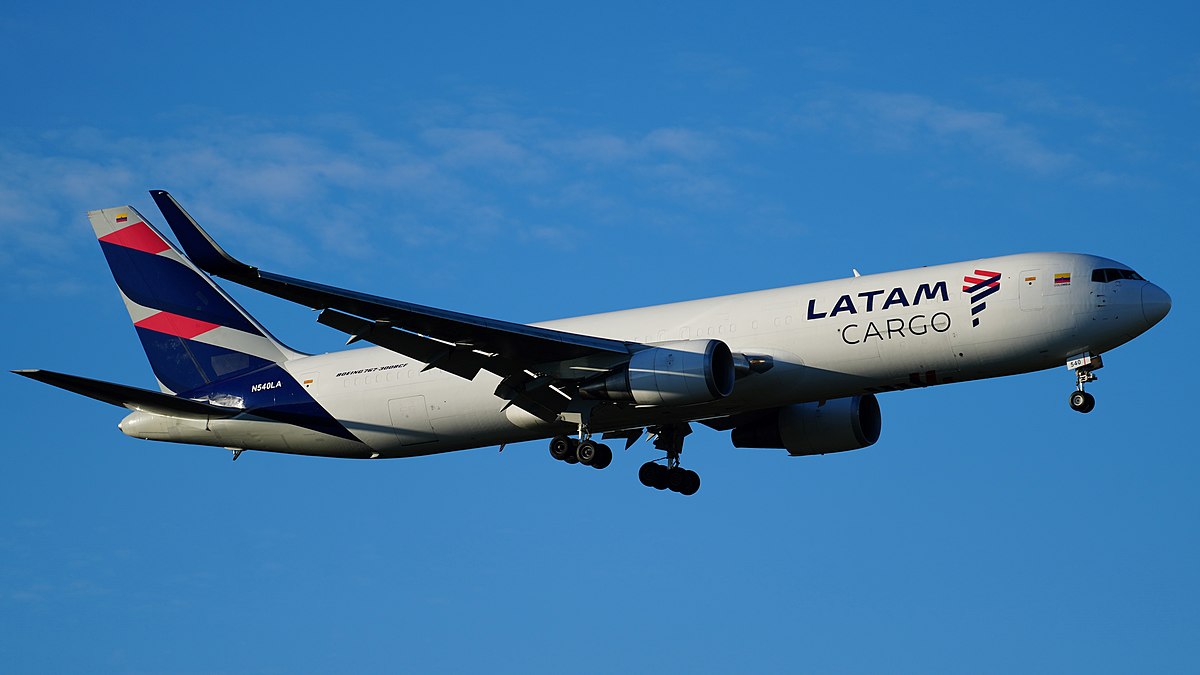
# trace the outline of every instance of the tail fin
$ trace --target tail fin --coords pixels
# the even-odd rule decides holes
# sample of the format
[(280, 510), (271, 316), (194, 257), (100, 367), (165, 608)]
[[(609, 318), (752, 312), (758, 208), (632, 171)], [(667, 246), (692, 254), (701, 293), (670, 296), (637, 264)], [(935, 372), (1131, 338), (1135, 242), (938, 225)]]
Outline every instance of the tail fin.
[(164, 392), (183, 393), (218, 379), (243, 374), (271, 364), (283, 362), (303, 355), (282, 345), (206, 275), (185, 257), (131, 206), (90, 211), (89, 218), (153, 370)]

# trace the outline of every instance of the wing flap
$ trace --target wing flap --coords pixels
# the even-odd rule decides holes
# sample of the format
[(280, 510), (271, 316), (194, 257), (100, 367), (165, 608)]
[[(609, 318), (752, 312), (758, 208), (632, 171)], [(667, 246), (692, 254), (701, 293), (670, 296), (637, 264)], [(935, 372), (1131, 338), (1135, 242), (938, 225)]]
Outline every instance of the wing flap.
[(434, 367), (442, 369), (469, 380), (473, 379), (481, 369), (496, 369), (499, 363), (491, 363), (494, 359), (475, 353), (469, 346), (446, 343), (404, 331), (376, 321), (371, 321), (327, 308), (318, 315), (318, 322), (350, 335), (352, 341), (363, 340), (428, 364), (426, 368)]

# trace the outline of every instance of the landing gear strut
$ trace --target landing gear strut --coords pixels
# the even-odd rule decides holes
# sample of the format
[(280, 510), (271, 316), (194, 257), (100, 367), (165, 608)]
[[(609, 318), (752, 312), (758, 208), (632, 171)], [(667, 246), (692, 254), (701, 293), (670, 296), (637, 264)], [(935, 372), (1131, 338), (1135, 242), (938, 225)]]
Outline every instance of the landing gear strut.
[(1085, 391), (1085, 385), (1098, 379), (1094, 371), (1104, 367), (1100, 355), (1082, 354), (1067, 361), (1067, 368), (1076, 371), (1076, 391), (1072, 392), (1069, 398), (1069, 405), (1071, 409), (1081, 413), (1089, 413), (1095, 408), (1095, 397)]
[(661, 427), (653, 427), (649, 430), (655, 434), (654, 446), (667, 453), (665, 465), (652, 461), (645, 464), (639, 469), (639, 478), (643, 485), (659, 490), (667, 489), (685, 495), (694, 495), (700, 489), (700, 477), (696, 472), (682, 468), (679, 460), (685, 436), (691, 433), (690, 424), (685, 423), (678, 425), (665, 425)]

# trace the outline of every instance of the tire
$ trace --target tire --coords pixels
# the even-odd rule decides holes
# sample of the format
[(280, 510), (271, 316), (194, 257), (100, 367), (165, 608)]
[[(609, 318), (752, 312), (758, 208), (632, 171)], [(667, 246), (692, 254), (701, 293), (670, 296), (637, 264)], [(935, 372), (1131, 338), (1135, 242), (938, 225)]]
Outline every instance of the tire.
[(640, 481), (644, 486), (653, 488), (655, 485), (655, 480), (657, 473), (658, 465), (653, 462), (647, 462), (640, 467), (638, 476)]
[(686, 470), (678, 468), (669, 469), (666, 476), (666, 484), (667, 488), (674, 492), (680, 493), (687, 479), (686, 474)]
[(684, 471), (685, 479), (682, 487), (678, 493), (688, 496), (694, 495), (700, 489), (700, 477), (696, 472), (689, 470)]
[(613, 458), (613, 454), (611, 448), (605, 444), (599, 444), (597, 454), (591, 465), (595, 469), (601, 470), (610, 465)]
[(643, 485), (659, 490), (663, 490), (667, 488), (667, 469), (661, 465), (654, 462), (648, 462), (643, 464), (639, 471), (639, 479)]
[(668, 489), (668, 481), (669, 471), (665, 466), (654, 464), (655, 467), (651, 487), (658, 490), (664, 490)]
[(575, 455), (579, 463), (590, 467), (597, 458), (599, 453), (599, 444), (590, 440), (586, 440), (578, 444)]
[(1079, 410), (1079, 412), (1084, 413), (1090, 413), (1095, 407), (1096, 402), (1094, 396), (1085, 392), (1085, 402), (1083, 406)]
[(1074, 392), (1070, 393), (1070, 397), (1067, 401), (1067, 405), (1069, 405), (1071, 410), (1078, 412), (1087, 412), (1087, 400), (1092, 398), (1092, 407), (1096, 406), (1096, 399), (1093, 399), (1091, 394), (1084, 392), (1079, 392), (1079, 389)]
[(575, 451), (575, 443), (573, 439), (565, 436), (559, 436), (554, 438), (550, 441), (549, 448), (550, 454), (554, 459), (562, 461), (573, 455)]

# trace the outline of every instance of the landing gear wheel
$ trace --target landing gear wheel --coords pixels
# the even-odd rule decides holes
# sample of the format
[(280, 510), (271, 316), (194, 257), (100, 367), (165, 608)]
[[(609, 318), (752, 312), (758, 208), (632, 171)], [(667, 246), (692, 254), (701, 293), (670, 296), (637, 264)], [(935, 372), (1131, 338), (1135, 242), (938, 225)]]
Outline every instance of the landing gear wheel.
[(1069, 406), (1074, 410), (1081, 413), (1089, 413), (1095, 408), (1095, 400), (1092, 395), (1084, 391), (1077, 390), (1070, 395), (1069, 402)]
[(667, 469), (667, 487), (672, 491), (687, 496), (693, 495), (699, 490), (700, 484), (700, 477), (696, 472), (678, 467)]
[(654, 462), (647, 462), (639, 469), (639, 479), (645, 486), (660, 490), (667, 489), (667, 476), (668, 470), (661, 465)]
[(591, 466), (596, 459), (599, 453), (599, 445), (593, 441), (589, 440), (584, 440), (578, 444), (575, 454), (578, 462), (584, 465)]
[(681, 494), (687, 496), (693, 495), (700, 489), (700, 477), (696, 472), (689, 470), (683, 470), (684, 478), (682, 485), (678, 491)]
[(647, 462), (640, 467), (638, 475), (639, 476), (639, 480), (645, 487), (653, 487), (653, 477), (658, 465), (652, 462)]
[(549, 449), (551, 456), (557, 460), (564, 461), (575, 455), (576, 445), (575, 440), (565, 436), (559, 436), (552, 439), (549, 445)]
[(598, 444), (596, 456), (592, 461), (591, 466), (596, 469), (603, 469), (610, 465), (613, 458), (613, 454), (611, 448), (605, 444)]
[(686, 480), (685, 470), (678, 467), (668, 469), (666, 482), (668, 487), (672, 492), (681, 493)]

